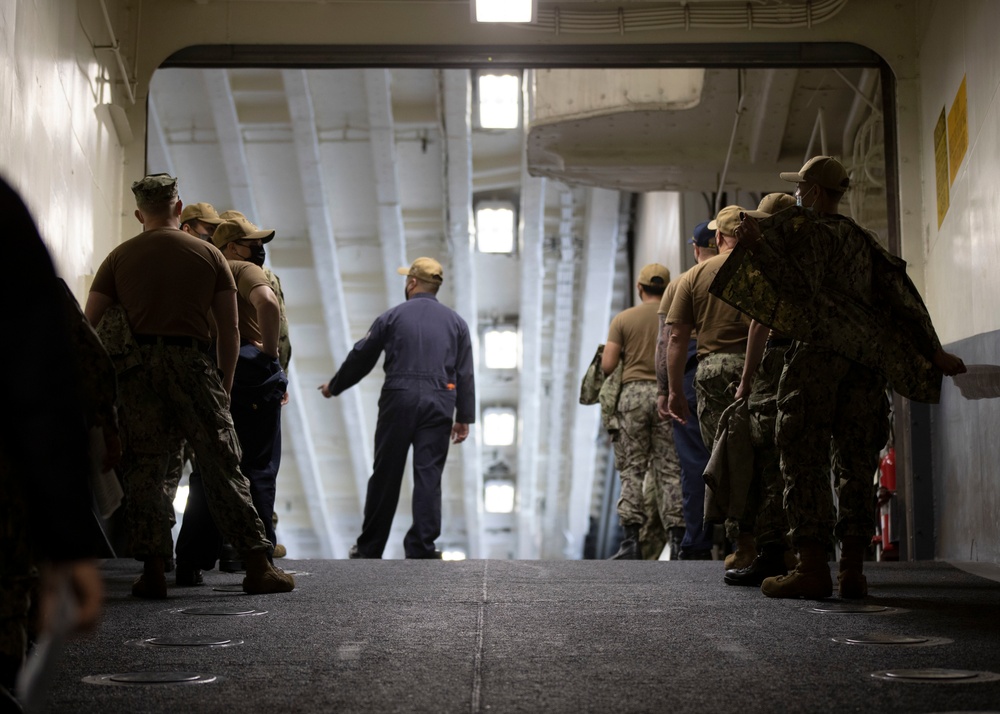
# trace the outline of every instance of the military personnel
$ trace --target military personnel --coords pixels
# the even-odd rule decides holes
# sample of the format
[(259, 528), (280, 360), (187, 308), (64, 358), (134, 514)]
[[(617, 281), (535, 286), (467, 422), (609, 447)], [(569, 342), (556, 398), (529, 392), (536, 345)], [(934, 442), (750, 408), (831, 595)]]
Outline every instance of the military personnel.
[(654, 361), (658, 321), (656, 311), (670, 278), (669, 269), (653, 262), (641, 268), (636, 286), (640, 303), (613, 317), (602, 356), (601, 367), (606, 376), (612, 374), (621, 361), (624, 365), (617, 411), (619, 430), (614, 445), (617, 461), (620, 465), (621, 491), (617, 509), (624, 536), (619, 550), (611, 559), (642, 559), (641, 530), (647, 521), (643, 492), (648, 471), (659, 520), (667, 531), (684, 528), (681, 506), (680, 468), (670, 425), (660, 420), (656, 412), (656, 378)]
[[(905, 262), (887, 252), (872, 235), (836, 211), (851, 182), (842, 164), (830, 156), (811, 158), (798, 172), (781, 173), (781, 178), (797, 184), (796, 199), (802, 208), (791, 208), (759, 223), (750, 216), (736, 230), (741, 250), (719, 275), (714, 293), (795, 340), (788, 352), (778, 391), (776, 435), (785, 487), (785, 507), (793, 545), (799, 549), (799, 563), (789, 575), (765, 578), (760, 589), (768, 597), (824, 598), (833, 592), (827, 557), (836, 536), (842, 544), (837, 587), (842, 598), (863, 598), (868, 590), (863, 568), (864, 553), (874, 533), (873, 476), (889, 432), (887, 384), (906, 397), (920, 401), (938, 401), (942, 375), (965, 372), (963, 361), (942, 349), (924, 304), (905, 271)], [(830, 482), (831, 462), (838, 494), (835, 520)]]
[[(671, 419), (666, 408), (668, 394), (667, 353), (666, 346), (669, 340), (670, 326), (666, 320), (676, 289), (684, 274), (668, 284), (661, 300), (658, 311), (660, 330), (656, 346), (657, 406), (658, 417), (671, 424), (681, 472), (682, 498), (682, 511), (685, 523), (684, 535), (680, 544), (679, 558), (697, 560), (710, 559), (713, 546), (712, 528), (704, 525), (705, 482), (703, 476), (710, 454), (701, 434), (700, 426), (697, 420), (690, 419), (683, 423)], [(719, 255), (715, 240), (716, 231), (708, 228), (709, 220), (696, 225), (690, 241), (697, 264)], [(697, 337), (693, 335), (689, 340), (687, 359), (685, 363), (683, 391), (691, 412), (698, 411), (694, 383), (697, 364)]]
[[(286, 313), (284, 293), (278, 275), (268, 266), (263, 264), (265, 255), (253, 255), (250, 261), (262, 268), (278, 301), (280, 315), (278, 344), (279, 348), (279, 362), (282, 368), (287, 374), (292, 353), (289, 324)], [(229, 209), (220, 214), (221, 219), (245, 219), (245, 215), (237, 210)], [(275, 542), (273, 554), (273, 558), (283, 558), (287, 553), (285, 546)], [(281, 433), (279, 429), (277, 445), (275, 449), (275, 458), (280, 460), (281, 450)], [(272, 517), (272, 532), (276, 531), (278, 520), (278, 513), (274, 511)], [(287, 392), (283, 395), (281, 406), (287, 406), (290, 397)], [(272, 465), (276, 474), (278, 470), (279, 462)]]
[[(165, 563), (172, 551), (169, 523), (158, 512), (168, 460), (182, 437), (193, 445), (217, 526), (244, 552), (247, 574), (242, 587), (249, 593), (287, 592), (295, 587), (293, 578), (274, 569), (266, 555), (271, 546), (250, 499), (248, 482), (239, 469), (240, 449), (228, 408), (239, 344), (235, 280), (218, 248), (178, 230), (182, 207), (174, 178), (161, 173), (133, 183), (137, 204), (136, 217), (143, 225), (143, 232), (114, 249), (98, 268), (84, 312), (95, 326), (109, 307), (117, 303), (124, 307), (141, 364), (121, 376), (120, 393), (125, 406), (122, 427), (126, 440), (126, 460), (123, 466), (133, 556), (143, 561), (143, 574), (133, 583), (132, 595), (145, 598), (166, 598)], [(217, 362), (209, 357), (209, 311), (214, 315), (217, 334)]]
[(185, 205), (182, 212), (180, 228), (191, 235), (204, 241), (210, 242), (215, 230), (226, 218), (221, 217), (211, 204), (202, 202)]
[[(249, 258), (262, 252), (264, 244), (273, 239), (275, 231), (260, 230), (244, 219), (229, 219), (219, 225), (213, 234), (213, 243), (227, 259), (237, 286), (240, 347), (231, 397), (230, 410), (242, 450), (240, 469), (249, 481), (251, 497), (269, 541), (274, 543), (273, 518), (277, 471), (280, 461), (280, 402), (287, 389), (287, 378), (278, 361), (279, 308), (277, 299), (262, 269)], [(203, 479), (192, 474), (192, 485), (177, 550), (178, 556), (177, 571), (180, 584), (197, 584), (199, 573), (190, 573), (191, 569), (209, 562), (213, 565), (222, 547), (222, 537), (215, 527), (206, 503)]]
[(356, 344), (330, 382), (318, 386), (324, 397), (330, 398), (353, 386), (372, 370), (383, 350), (385, 379), (380, 400), (375, 439), (375, 461), (366, 496), (362, 532), (350, 553), (350, 558), (382, 558), (395, 512), (408, 452), (413, 446), (413, 524), (403, 541), (406, 558), (423, 559), (441, 558), (441, 552), (433, 547), (441, 526), (441, 476), (450, 442), (464, 442), (475, 419), (475, 392), (472, 349), (468, 326), (458, 314), (437, 302), (436, 294), (443, 282), (443, 269), (438, 261), (423, 256), (398, 272), (407, 276), (404, 289), (406, 301), (378, 316), (365, 337)]
[[(781, 474), (779, 453), (775, 443), (775, 425), (777, 414), (777, 391), (784, 365), (784, 357), (793, 340), (754, 320), (750, 324), (746, 359), (736, 399), (747, 399), (751, 437), (754, 453), (754, 479), (750, 486), (745, 513), (739, 523), (740, 533), (753, 533), (758, 555), (750, 565), (744, 568), (727, 570), (724, 579), (727, 584), (760, 586), (766, 577), (787, 574), (789, 566), (794, 567), (794, 556), (790, 553), (787, 538), (788, 526), (783, 507), (784, 483)], [(762, 199), (757, 210), (745, 213), (755, 218), (764, 218), (795, 205), (795, 198), (785, 193), (770, 193)]]
[[(735, 204), (722, 209), (707, 227), (716, 231), (715, 239), (719, 254), (695, 266), (684, 275), (677, 288), (665, 321), (671, 327), (667, 350), (668, 387), (667, 410), (675, 420), (684, 423), (690, 418), (690, 409), (683, 391), (683, 380), (692, 330), (697, 330), (697, 365), (695, 379), (698, 418), (702, 439), (711, 451), (722, 412), (732, 403), (742, 371), (748, 334), (749, 318), (709, 293), (708, 288), (736, 245), (734, 234), (743, 209)], [(726, 522), (726, 537), (736, 542), (735, 552), (724, 562), (727, 568), (747, 567), (756, 556), (752, 534), (740, 536), (737, 522)]]

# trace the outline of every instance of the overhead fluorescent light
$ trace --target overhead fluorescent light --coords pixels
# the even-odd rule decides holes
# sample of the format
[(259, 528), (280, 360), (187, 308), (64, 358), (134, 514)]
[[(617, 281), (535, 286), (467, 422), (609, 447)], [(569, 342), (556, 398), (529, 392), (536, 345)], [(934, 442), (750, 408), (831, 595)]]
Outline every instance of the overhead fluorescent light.
[(485, 366), (490, 369), (512, 369), (517, 367), (518, 359), (518, 334), (516, 330), (510, 329), (490, 329), (484, 333), (484, 350)]
[(477, 205), (476, 212), (476, 232), (478, 248), (483, 253), (513, 253), (515, 228), (514, 224), (515, 218), (513, 205), (506, 202), (484, 202)]
[(478, 78), (479, 118), (479, 126), (486, 129), (512, 129), (519, 127), (519, 114), (520, 80), (517, 74), (480, 74)]
[(516, 412), (511, 408), (490, 408), (483, 411), (483, 444), (489, 446), (507, 446), (514, 444), (516, 431)]
[(476, 22), (522, 23), (535, 22), (537, 15), (537, 0), (473, 0), (473, 17)]
[(512, 481), (508, 480), (491, 480), (484, 483), (484, 510), (489, 513), (510, 513), (514, 511), (515, 487)]

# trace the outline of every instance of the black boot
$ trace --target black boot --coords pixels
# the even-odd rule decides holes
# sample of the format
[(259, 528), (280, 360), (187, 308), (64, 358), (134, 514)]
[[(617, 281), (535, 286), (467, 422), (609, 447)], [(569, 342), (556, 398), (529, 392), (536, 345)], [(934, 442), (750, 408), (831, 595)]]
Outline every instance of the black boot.
[(609, 559), (637, 560), (642, 560), (639, 531), (641, 526), (635, 525), (626, 525), (623, 528), (625, 534), (620, 546), (619, 551)]
[(759, 587), (765, 578), (784, 575), (788, 573), (785, 561), (785, 549), (783, 545), (769, 545), (764, 547), (749, 566), (739, 569), (730, 569), (725, 572), (724, 581), (730, 585), (741, 585)]
[(668, 550), (668, 556), (671, 561), (681, 559), (681, 546), (686, 530), (684, 527), (673, 527), (668, 529), (669, 538), (667, 546)]

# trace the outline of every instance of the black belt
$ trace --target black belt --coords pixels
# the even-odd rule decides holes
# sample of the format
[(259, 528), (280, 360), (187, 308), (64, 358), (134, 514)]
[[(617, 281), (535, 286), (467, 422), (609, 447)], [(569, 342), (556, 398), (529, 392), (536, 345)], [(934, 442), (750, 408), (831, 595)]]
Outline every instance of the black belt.
[(765, 342), (765, 347), (768, 349), (775, 347), (790, 346), (794, 340), (791, 338), (770, 338)]
[(192, 348), (207, 353), (210, 349), (210, 343), (193, 337), (146, 335), (134, 334), (134, 340), (141, 345), (152, 345), (182, 347)]

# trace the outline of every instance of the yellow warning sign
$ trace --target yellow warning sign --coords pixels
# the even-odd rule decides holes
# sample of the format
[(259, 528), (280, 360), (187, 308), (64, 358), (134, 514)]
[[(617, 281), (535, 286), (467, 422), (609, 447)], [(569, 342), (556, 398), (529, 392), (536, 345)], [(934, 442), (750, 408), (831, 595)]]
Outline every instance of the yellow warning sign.
[(947, 122), (949, 154), (950, 181), (953, 183), (967, 151), (968, 145), (968, 125), (966, 79), (963, 75), (963, 79), (951, 108), (948, 113)]
[(937, 198), (937, 206), (938, 228), (942, 224), (949, 207), (950, 197), (949, 165), (946, 118), (945, 110), (943, 107), (934, 129), (934, 152)]

